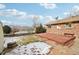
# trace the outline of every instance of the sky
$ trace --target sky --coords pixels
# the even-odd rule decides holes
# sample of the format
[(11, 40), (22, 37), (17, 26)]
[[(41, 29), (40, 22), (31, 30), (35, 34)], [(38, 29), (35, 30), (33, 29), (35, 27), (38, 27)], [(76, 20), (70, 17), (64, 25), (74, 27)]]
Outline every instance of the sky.
[(77, 10), (79, 10), (79, 4), (75, 3), (3, 3), (5, 4), (0, 4), (0, 21), (4, 23), (2, 24), (13, 25), (19, 25), (28, 26), (32, 26), (33, 25), (33, 21), (34, 19), (37, 23), (41, 23), (44, 24), (48, 22), (53, 20), (54, 22), (55, 20), (55, 18), (58, 17), (60, 19), (62, 19), (68, 16), (68, 14), (69, 16), (71, 12)]

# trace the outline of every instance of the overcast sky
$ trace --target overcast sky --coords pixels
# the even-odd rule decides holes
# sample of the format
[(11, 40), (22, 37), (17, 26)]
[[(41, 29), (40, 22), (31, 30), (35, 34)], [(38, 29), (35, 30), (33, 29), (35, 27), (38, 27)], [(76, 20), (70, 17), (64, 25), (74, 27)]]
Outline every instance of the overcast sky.
[(33, 4), (35, 3), (29, 3), (23, 4), (25, 3), (21, 4), (19, 3), (15, 4), (11, 3), (6, 3), (8, 4), (0, 4), (0, 22), (1, 20), (4, 24), (15, 25), (27, 25), (31, 26), (33, 23), (34, 16), (35, 17), (37, 17), (38, 21), (39, 22), (43, 24), (47, 23), (48, 21), (55, 20), (54, 18), (58, 16), (60, 19), (61, 19), (68, 16), (70, 12), (70, 11), (75, 10), (79, 10), (79, 4), (75, 3), (76, 4), (70, 4), (66, 3), (64, 4), (60, 3), (58, 4), (54, 3), (48, 4), (50, 3), (44, 3), (46, 4), (42, 3), (35, 4), (37, 3)]

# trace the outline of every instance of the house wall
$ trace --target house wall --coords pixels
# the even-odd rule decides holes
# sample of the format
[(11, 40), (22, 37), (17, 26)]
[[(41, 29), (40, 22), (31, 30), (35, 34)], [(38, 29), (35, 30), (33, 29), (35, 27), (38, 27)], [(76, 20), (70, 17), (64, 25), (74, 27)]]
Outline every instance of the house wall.
[[(70, 28), (66, 28), (65, 25), (65, 24), (52, 25), (51, 24), (51, 28), (45, 27), (47, 28), (47, 32), (56, 33), (54, 34), (58, 34), (71, 33), (77, 35), (79, 35), (79, 23), (71, 23), (71, 27)], [(58, 27), (58, 28), (57, 29), (57, 27)]]

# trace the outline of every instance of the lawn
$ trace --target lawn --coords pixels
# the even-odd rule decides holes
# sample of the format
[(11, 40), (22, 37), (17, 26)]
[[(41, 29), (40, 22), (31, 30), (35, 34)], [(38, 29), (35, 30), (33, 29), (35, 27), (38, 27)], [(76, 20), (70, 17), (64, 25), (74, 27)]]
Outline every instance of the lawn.
[(40, 42), (39, 38), (36, 36), (34, 35), (31, 35), (23, 37), (15, 42), (19, 45), (24, 45), (35, 42)]

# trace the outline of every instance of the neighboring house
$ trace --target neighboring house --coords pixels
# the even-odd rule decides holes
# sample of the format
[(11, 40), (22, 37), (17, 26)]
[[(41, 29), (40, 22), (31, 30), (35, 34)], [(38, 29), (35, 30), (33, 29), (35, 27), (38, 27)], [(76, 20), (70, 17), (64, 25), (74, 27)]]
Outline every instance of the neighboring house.
[(2, 23), (0, 21), (0, 53), (3, 51), (4, 47), (4, 38), (2, 26)]
[(70, 16), (72, 17), (68, 17), (64, 19), (53, 21), (50, 22), (46, 24), (47, 32), (55, 33), (56, 34), (60, 34), (69, 33), (77, 35), (79, 35), (79, 16)]

